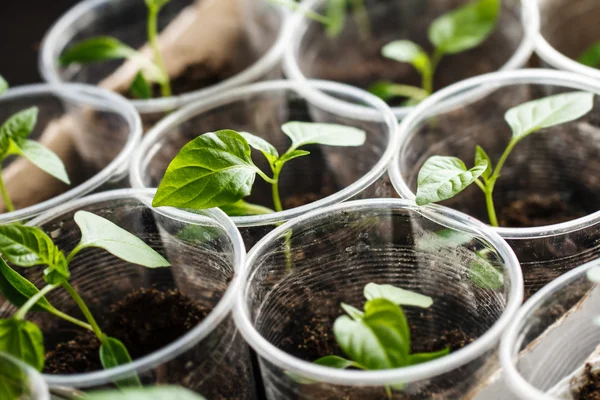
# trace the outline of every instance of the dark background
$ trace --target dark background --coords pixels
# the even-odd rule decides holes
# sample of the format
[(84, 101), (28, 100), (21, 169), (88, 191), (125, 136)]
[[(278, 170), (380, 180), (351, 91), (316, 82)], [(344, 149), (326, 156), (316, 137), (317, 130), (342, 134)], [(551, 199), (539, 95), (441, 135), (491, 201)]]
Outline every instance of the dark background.
[(15, 86), (28, 83), (41, 82), (41, 78), (38, 72), (38, 51), (40, 43), (48, 30), (61, 15), (78, 2), (78, 0), (0, 0), (0, 49), (0, 73), (8, 82), (11, 86)]

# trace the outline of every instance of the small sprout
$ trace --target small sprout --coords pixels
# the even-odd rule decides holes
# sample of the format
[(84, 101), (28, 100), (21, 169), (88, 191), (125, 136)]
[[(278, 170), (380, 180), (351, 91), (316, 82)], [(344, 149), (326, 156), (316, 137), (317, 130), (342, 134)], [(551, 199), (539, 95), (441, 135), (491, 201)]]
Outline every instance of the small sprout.
[(460, 53), (477, 47), (489, 37), (495, 28), (500, 10), (500, 0), (475, 0), (474, 2), (458, 8), (437, 18), (430, 26), (428, 30), (428, 38), (434, 48), (433, 52), (430, 56), (420, 45), (408, 40), (399, 40), (388, 43), (382, 49), (382, 56), (400, 62), (412, 64), (422, 77), (421, 88), (412, 86), (395, 84), (390, 82), (378, 82), (371, 87), (370, 91), (385, 100), (389, 100), (395, 97), (407, 97), (412, 105), (417, 103), (433, 92), (433, 81), (437, 67), (444, 56)]
[(441, 156), (433, 156), (427, 160), (421, 168), (418, 175), (416, 203), (422, 205), (439, 202), (453, 197), (474, 183), (482, 190), (485, 196), (487, 209), (491, 225), (499, 227), (493, 200), (493, 192), (497, 180), (501, 175), (501, 170), (511, 152), (518, 143), (527, 136), (540, 130), (576, 120), (585, 115), (593, 109), (594, 101), (594, 95), (586, 92), (573, 92), (548, 97), (524, 103), (509, 110), (505, 115), (505, 119), (511, 128), (512, 132), (512, 137), (499, 160), (493, 168), (491, 159), (481, 147), (477, 146), (475, 150), (475, 167), (468, 169), (463, 161), (455, 157)]
[(150, 82), (160, 84), (161, 94), (164, 98), (172, 95), (171, 87), (168, 73), (158, 46), (158, 16), (161, 10), (170, 0), (145, 0), (148, 11), (147, 22), (147, 36), (153, 55), (151, 60), (135, 49), (113, 37), (105, 36), (98, 36), (76, 43), (68, 48), (59, 58), (61, 66), (66, 67), (73, 64), (85, 64), (120, 59), (127, 59), (136, 63), (140, 69), (136, 75), (130, 87), (130, 91), (133, 97), (144, 99), (150, 98), (152, 94)]
[[(0, 350), (17, 357), (38, 370), (43, 370), (45, 352), (42, 332), (34, 323), (24, 320), (29, 311), (47, 312), (94, 333), (100, 342), (100, 360), (105, 369), (132, 362), (126, 347), (118, 339), (110, 337), (103, 333), (86, 304), (69, 281), (70, 276), (69, 267), (71, 260), (84, 249), (92, 247), (101, 248), (126, 261), (150, 268), (170, 266), (169, 262), (138, 238), (109, 221), (86, 211), (77, 211), (74, 218), (81, 231), (81, 240), (67, 256), (55, 245), (50, 237), (40, 228), (16, 224), (0, 226), (0, 252), (5, 259), (0, 258), (0, 293), (19, 310), (9, 319), (0, 319)], [(58, 310), (51, 305), (45, 296), (57, 288), (63, 288), (79, 307), (87, 321), (81, 321)], [(43, 272), (47, 285), (40, 290), (32, 283), (11, 268), (3, 259), (19, 267), (47, 266)], [(139, 379), (134, 376), (115, 383), (120, 387), (140, 384)]]
[(168, 399), (175, 400), (206, 400), (202, 396), (182, 387), (174, 386), (153, 386), (155, 387), (134, 388), (130, 388), (118, 390), (105, 390), (88, 393), (83, 397), (83, 400), (164, 400)]
[[(4, 160), (10, 156), (22, 156), (42, 170), (59, 180), (67, 184), (71, 184), (64, 165), (56, 154), (38, 142), (27, 138), (33, 131), (37, 122), (38, 107), (30, 107), (15, 114), (8, 118), (0, 127), (0, 194), (8, 211), (13, 212), (15, 208), (11, 200), (3, 180), (1, 164)], [(6, 82), (0, 75), (0, 94), (4, 92), (8, 87)]]
[(600, 42), (596, 42), (581, 54), (577, 61), (580, 63), (593, 68), (600, 68)]
[[(366, 141), (366, 133), (356, 128), (333, 124), (298, 122), (288, 122), (280, 128), (291, 139), (292, 144), (284, 154), (280, 155), (274, 146), (263, 139), (250, 133), (225, 130), (203, 134), (185, 145), (170, 163), (160, 184), (153, 200), (153, 206), (167, 206), (196, 209), (220, 207), (231, 215), (254, 215), (270, 212), (267, 208), (247, 203), (242, 199), (250, 194), (257, 174), (272, 186), (272, 195), (275, 212), (283, 210), (278, 187), (280, 174), (284, 165), (290, 160), (311, 154), (299, 148), (311, 144), (318, 144), (332, 146), (361, 146)], [(251, 157), (251, 148), (260, 151), (269, 163), (272, 177), (265, 173), (254, 164)]]
[[(449, 347), (430, 353), (411, 353), (411, 339), (409, 325), (401, 305), (409, 305), (428, 309), (434, 302), (430, 297), (389, 285), (381, 285), (370, 283), (364, 288), (364, 295), (367, 300), (364, 305), (364, 312), (346, 304), (341, 305), (347, 314), (337, 318), (333, 329), (337, 343), (349, 359), (333, 355), (322, 357), (313, 363), (338, 369), (355, 368), (365, 370), (376, 370), (400, 368), (418, 364), (433, 360), (449, 354)], [(402, 383), (397, 383), (385, 387), (388, 398), (392, 398), (392, 389), (402, 389)]]

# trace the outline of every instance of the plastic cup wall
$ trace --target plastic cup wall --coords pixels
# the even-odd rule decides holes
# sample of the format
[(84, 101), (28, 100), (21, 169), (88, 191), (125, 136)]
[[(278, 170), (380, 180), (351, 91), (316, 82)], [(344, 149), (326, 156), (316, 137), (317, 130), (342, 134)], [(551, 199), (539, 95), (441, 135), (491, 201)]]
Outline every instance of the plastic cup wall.
[(10, 397), (4, 400), (50, 400), (48, 389), (46, 384), (39, 373), (32, 368), (12, 357), (0, 352), (0, 379), (2, 383), (2, 393)]

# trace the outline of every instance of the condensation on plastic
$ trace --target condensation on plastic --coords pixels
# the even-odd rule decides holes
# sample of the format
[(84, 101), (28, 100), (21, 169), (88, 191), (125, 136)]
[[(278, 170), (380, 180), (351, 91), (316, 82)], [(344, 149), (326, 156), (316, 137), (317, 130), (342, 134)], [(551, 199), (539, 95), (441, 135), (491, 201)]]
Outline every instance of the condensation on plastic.
[[(64, 185), (57, 180), (55, 184), (64, 186), (64, 192), (57, 196), (12, 212), (0, 214), (0, 224), (28, 220), (45, 211), (96, 190), (118, 185), (127, 174), (130, 160), (141, 139), (141, 125), (140, 118), (134, 107), (122, 97), (114, 93), (88, 85), (76, 84), (53, 85), (49, 84), (16, 87), (9, 90), (0, 97), (0, 121), (4, 121), (12, 115), (26, 108), (36, 106), (39, 110), (36, 126), (30, 137), (34, 140), (40, 138), (50, 124), (56, 124), (73, 134), (74, 150), (70, 156), (71, 162), (66, 166), (71, 182), (70, 186)], [(14, 159), (8, 159), (2, 167), (6, 169)]]
[[(414, 41), (430, 51), (431, 47), (427, 37), (427, 30), (433, 19), (472, 0), (366, 0), (366, 6), (372, 32), (368, 39), (363, 39), (353, 17), (347, 15), (342, 33), (335, 37), (329, 37), (321, 23), (303, 17), (300, 11), (291, 18), (288, 29), (291, 42), (284, 54), (284, 70), (287, 76), (295, 80), (314, 79), (323, 79), (341, 82), (364, 88), (383, 80), (420, 86), (420, 78), (413, 66), (386, 59), (380, 53), (383, 46), (391, 41), (403, 39)], [(492, 35), (483, 44), (472, 50), (458, 54), (446, 56), (442, 61), (436, 75), (435, 88), (441, 88), (469, 77), (499, 70), (508, 70), (523, 67), (532, 53), (534, 40), (539, 28), (539, 16), (536, 0), (503, 0), (498, 26)], [(304, 0), (303, 7), (323, 13), (326, 0)], [(402, 118), (415, 107), (397, 106), (392, 109), (398, 118)]]
[[(154, 188), (158, 186), (170, 161), (186, 143), (204, 133), (224, 129), (250, 132), (270, 141), (282, 155), (290, 145), (290, 139), (281, 131), (281, 125), (289, 121), (305, 121), (342, 124), (366, 130), (367, 141), (361, 147), (306, 146), (311, 155), (293, 160), (283, 168), (280, 178), (280, 191), (285, 211), (264, 215), (231, 218), (241, 230), (248, 249), (277, 224), (316, 208), (337, 203), (353, 197), (390, 197), (394, 192), (387, 177), (382, 177), (397, 147), (395, 132), (397, 125), (394, 115), (384, 102), (364, 91), (341, 84), (317, 81), (306, 84), (289, 81), (270, 81), (235, 89), (190, 105), (170, 115), (149, 131), (131, 165), (130, 177), (133, 188)], [(273, 208), (270, 186), (257, 176), (249, 201)], [(264, 171), (270, 170), (262, 154), (255, 152), (252, 159)], [(360, 104), (370, 113), (355, 113), (345, 107), (347, 103)], [(306, 204), (297, 207), (298, 202)]]
[[(240, 288), (239, 273), (245, 258), (245, 249), (235, 226), (225, 214), (216, 209), (199, 212), (193, 222), (178, 210), (166, 208), (151, 209), (151, 192), (125, 189), (85, 197), (41, 215), (29, 223), (45, 230), (62, 250), (69, 251), (79, 242), (80, 232), (73, 219), (75, 211), (85, 210), (108, 219), (137, 236), (167, 258), (172, 267), (152, 269), (128, 263), (100, 249), (86, 249), (70, 262), (71, 283), (87, 303), (96, 319), (101, 323), (109, 311), (109, 306), (138, 288), (176, 289), (210, 312), (207, 317), (185, 335), (157, 351), (117, 368), (73, 375), (43, 375), (50, 387), (69, 388), (90, 390), (105, 387), (118, 380), (136, 373), (144, 385), (165, 384), (181, 385), (212, 399), (218, 398), (255, 399), (254, 386), (248, 348), (237, 331), (230, 313), (234, 299)], [(78, 330), (69, 323), (44, 313), (33, 313), (29, 316), (44, 332), (46, 349), (50, 350), (58, 343), (73, 337)], [(64, 291), (58, 289), (46, 296), (53, 306), (70, 315), (80, 315), (77, 307)], [(40, 288), (43, 284), (42, 268), (29, 268), (21, 271)], [(16, 310), (3, 298), (0, 307), (0, 317), (5, 318)], [(225, 381), (236, 383), (225, 386)]]
[[(501, 332), (513, 317), (522, 301), (522, 278), (517, 260), (509, 246), (495, 233), (481, 223), (465, 215), (441, 206), (418, 207), (411, 201), (395, 199), (368, 199), (348, 202), (316, 210), (288, 222), (269, 233), (249, 253), (241, 292), (234, 310), (236, 322), (246, 340), (259, 356), (263, 379), (268, 399), (385, 399), (384, 384), (406, 384), (404, 392), (395, 391), (394, 399), (422, 398), (429, 388), (437, 388), (439, 399), (462, 399), (498, 365), (495, 353)], [(316, 354), (319, 350), (307, 346), (304, 340), (311, 335), (325, 335), (315, 324), (331, 329), (335, 319), (342, 314), (341, 301), (359, 308), (364, 303), (363, 288), (369, 282), (390, 284), (431, 296), (434, 304), (426, 314), (432, 318), (418, 319), (421, 309), (403, 307), (409, 323), (415, 325), (418, 332), (412, 340), (438, 338), (443, 331), (458, 328), (478, 339), (462, 349), (432, 362), (399, 369), (374, 371), (342, 370), (315, 365), (305, 351)], [(496, 289), (483, 289), (473, 278), (471, 266), (484, 253), (488, 253), (487, 261), (496, 268), (504, 283)], [(307, 380), (314, 382), (310, 384), (298, 383)], [(463, 240), (447, 239), (449, 235)], [(285, 241), (289, 236), (289, 251)]]
[[(596, 178), (600, 169), (600, 99), (596, 97), (594, 110), (584, 117), (574, 122), (551, 128), (542, 133), (530, 136), (516, 146), (504, 167), (493, 194), (497, 212), (510, 217), (509, 204), (533, 194), (543, 197), (557, 194), (563, 202), (580, 210), (584, 217), (560, 224), (531, 228), (497, 227), (497, 232), (507, 240), (517, 255), (523, 269), (527, 297), (555, 278), (575, 267), (600, 256), (599, 232), (600, 218), (600, 183)], [(511, 137), (510, 128), (504, 119), (505, 112), (510, 108), (527, 101), (558, 93), (580, 90), (587, 90), (600, 96), (600, 85), (592, 80), (572, 74), (549, 70), (520, 70), (494, 73), (471, 79), (446, 88), (427, 99), (401, 124), (399, 131), (401, 144), (389, 171), (392, 183), (402, 198), (414, 198), (418, 173), (425, 160), (434, 155), (456, 156), (473, 166), (475, 146), (480, 145), (488, 152), (492, 160), (498, 160)], [(489, 222), (482, 192), (474, 185), (443, 204)]]
[[(142, 46), (146, 40), (146, 24), (147, 8), (143, 0), (86, 0), (75, 6), (62, 16), (47, 33), (42, 43), (39, 62), (40, 73), (47, 82), (57, 83), (66, 81), (96, 84), (117, 68), (122, 61), (89, 64), (85, 66), (74, 66), (62, 70), (58, 65), (58, 58), (65, 48), (77, 41), (99, 35), (109, 35), (117, 38), (135, 48)], [(243, 30), (243, 43), (228, 51), (236, 53), (235, 59), (241, 63), (235, 66), (235, 75), (219, 83), (191, 92), (164, 98), (157, 98), (146, 100), (131, 100), (135, 107), (141, 113), (145, 123), (152, 124), (169, 112), (190, 102), (227, 89), (267, 77), (271, 77), (281, 57), (285, 43), (283, 32), (285, 12), (267, 2), (252, 0), (238, 0), (242, 15), (245, 19)], [(163, 28), (185, 7), (192, 4), (195, 0), (172, 0), (164, 8), (159, 16), (159, 29)], [(198, 38), (199, 42), (211, 38)]]
[(34, 369), (9, 355), (0, 352), (0, 376), (9, 380), (11, 384), (9, 388), (5, 388), (4, 394), (10, 392), (17, 396), (16, 398), (2, 399), (5, 400), (50, 400), (48, 388), (41, 375)]
[(562, 70), (570, 71), (600, 80), (600, 70), (583, 65), (576, 61), (587, 48), (600, 40), (600, 34), (597, 28), (596, 17), (600, 12), (600, 2), (593, 0), (545, 0), (539, 1), (540, 21), (540, 34), (536, 39), (536, 52), (547, 66)]
[[(542, 289), (526, 302), (502, 337), (500, 349), (500, 358), (504, 372), (504, 380), (509, 389), (521, 400), (559, 400), (547, 392), (562, 380), (584, 365), (585, 361), (600, 343), (600, 327), (593, 322), (600, 314), (599, 287), (587, 279), (587, 271), (591, 268), (600, 266), (599, 261), (594, 261), (573, 270), (557, 279)], [(568, 311), (568, 316), (555, 322)], [(577, 302), (585, 295), (583, 302)], [(560, 334), (554, 332), (560, 330)]]

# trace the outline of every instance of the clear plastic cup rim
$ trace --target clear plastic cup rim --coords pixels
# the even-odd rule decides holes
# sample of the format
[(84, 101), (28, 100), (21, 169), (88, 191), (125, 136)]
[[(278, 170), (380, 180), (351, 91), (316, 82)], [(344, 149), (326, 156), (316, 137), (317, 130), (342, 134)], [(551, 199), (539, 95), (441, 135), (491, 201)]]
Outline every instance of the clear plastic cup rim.
[(143, 372), (175, 358), (186, 351), (192, 348), (209, 334), (222, 322), (232, 309), (242, 282), (240, 277), (243, 273), (243, 268), (245, 264), (246, 251), (241, 235), (229, 217), (219, 209), (202, 210), (206, 215), (196, 215), (192, 219), (188, 213), (169, 207), (153, 208), (151, 205), (153, 190), (127, 189), (120, 189), (87, 196), (54, 208), (30, 221), (26, 225), (39, 226), (64, 214), (92, 204), (109, 201), (117, 201), (129, 198), (135, 198), (157, 213), (168, 218), (185, 223), (196, 224), (204, 222), (213, 224), (218, 223), (230, 237), (232, 242), (235, 273), (223, 296), (206, 318), (190, 331), (173, 342), (157, 351), (135, 360), (128, 364), (106, 370), (70, 375), (61, 375), (41, 374), (50, 387), (66, 387), (85, 388), (112, 382), (129, 376), (135, 372)]
[[(275, 68), (280, 61), (283, 51), (286, 46), (286, 36), (284, 35), (287, 18), (289, 13), (281, 8), (274, 9), (279, 15), (281, 22), (278, 36), (271, 48), (258, 60), (253, 64), (239, 73), (214, 85), (184, 94), (162, 98), (157, 98), (146, 100), (130, 100), (137, 111), (143, 114), (170, 111), (191, 102), (205, 97), (258, 79), (267, 72)], [(38, 65), (39, 71), (44, 80), (50, 83), (62, 83), (63, 81), (57, 71), (54, 56), (54, 50), (58, 43), (61, 43), (61, 36), (70, 26), (90, 12), (94, 8), (106, 3), (114, 3), (122, 0), (85, 0), (74, 6), (58, 19), (46, 34), (42, 41)]]
[(57, 97), (77, 100), (79, 106), (89, 105), (95, 109), (108, 111), (121, 115), (128, 127), (129, 134), (126, 143), (117, 156), (105, 167), (99, 172), (81, 184), (59, 195), (34, 205), (11, 212), (0, 214), (0, 224), (4, 224), (27, 220), (56, 206), (65, 203), (90, 192), (110, 180), (118, 180), (126, 174), (130, 159), (141, 140), (142, 132), (142, 125), (139, 115), (133, 106), (124, 98), (117, 94), (94, 86), (83, 84), (35, 84), (11, 88), (1, 96), (3, 101), (10, 101), (24, 96), (53, 95)]
[[(279, 212), (256, 216), (231, 217), (237, 227), (246, 227), (276, 224), (286, 220), (300, 216), (308, 211), (344, 201), (361, 192), (383, 176), (399, 145), (397, 133), (397, 120), (385, 102), (365, 91), (348, 85), (326, 81), (311, 81), (303, 82), (280, 80), (262, 82), (236, 88), (192, 103), (179, 110), (175, 111), (155, 125), (146, 135), (142, 141), (140, 149), (134, 156), (131, 164), (130, 177), (132, 188), (145, 188), (142, 176), (142, 165), (145, 155), (153, 151), (158, 141), (176, 126), (202, 113), (223, 105), (240, 100), (252, 95), (277, 90), (295, 90), (303, 96), (312, 104), (317, 104), (331, 111), (345, 115), (353, 119), (375, 120), (386, 125), (389, 134), (387, 148), (373, 168), (354, 183), (331, 195), (308, 204)], [(328, 91), (349, 96), (373, 107), (380, 112), (357, 115), (351, 112), (338, 100), (321, 92)]]
[[(447, 98), (453, 98), (458, 94), (464, 93), (463, 100), (469, 98), (474, 101), (502, 87), (509, 86), (531, 84), (560, 86), (591, 92), (600, 97), (600, 82), (587, 77), (568, 72), (543, 69), (523, 69), (519, 70), (495, 72), (471, 78), (449, 86), (433, 94), (418, 105), (400, 124), (398, 132), (400, 143), (399, 150), (396, 154), (388, 170), (392, 184), (400, 197), (408, 199), (415, 199), (415, 195), (405, 182), (400, 169), (400, 155), (408, 140), (417, 132), (413, 131), (423, 119), (440, 112), (448, 112), (452, 107), (463, 105), (452, 101), (443, 101)], [(505, 239), (531, 239), (561, 235), (580, 230), (600, 222), (600, 210), (567, 222), (539, 227), (523, 228), (490, 227)]]
[(29, 379), (35, 394), (38, 395), (31, 400), (50, 400), (50, 397), (48, 387), (41, 374), (33, 368), (27, 364), (9, 354), (5, 353), (0, 353), (0, 360), (4, 359), (8, 360), (24, 370), (27, 375)]
[[(242, 294), (237, 297), (234, 309), (234, 318), (240, 332), (247, 342), (262, 358), (288, 372), (321, 382), (340, 385), (361, 386), (379, 386), (397, 382), (407, 383), (431, 378), (453, 370), (464, 365), (482, 355), (485, 351), (490, 350), (499, 342), (502, 332), (512, 320), (522, 302), (523, 296), (523, 279), (519, 263), (513, 251), (503, 239), (486, 225), (467, 215), (440, 205), (418, 206), (412, 201), (399, 199), (367, 199), (351, 201), (312, 211), (279, 226), (262, 238), (249, 252), (242, 278)], [(356, 211), (374, 208), (407, 209), (420, 214), (427, 218), (450, 228), (464, 230), (484, 238), (496, 249), (506, 264), (510, 285), (506, 307), (501, 316), (488, 331), (471, 344), (442, 358), (419, 365), (396, 369), (371, 371), (343, 370), (316, 365), (289, 355), (272, 344), (256, 331), (251, 320), (245, 297), (245, 286), (250, 277), (251, 266), (269, 246), (274, 241), (295, 227), (313, 219), (327, 218), (329, 214), (341, 211)]]
[[(289, 43), (283, 54), (283, 66), (286, 76), (297, 81), (306, 81), (307, 79), (302, 72), (297, 61), (296, 54), (301, 40), (306, 32), (308, 25), (307, 19), (304, 16), (302, 10), (313, 9), (315, 5), (323, 2), (325, 0), (304, 0), (301, 4), (300, 9), (293, 14), (289, 19), (285, 35)], [(524, 35), (522, 40), (517, 49), (505, 64), (499, 68), (499, 71), (515, 70), (524, 66), (534, 52), (536, 38), (539, 34), (540, 24), (540, 16), (538, 4), (536, 0), (519, 0), (522, 8), (522, 24), (524, 31)], [(415, 106), (408, 107), (392, 107), (392, 110), (398, 119), (402, 119), (415, 110)], [(348, 107), (354, 109), (354, 112), (365, 112), (366, 110), (357, 105), (347, 104)], [(461, 101), (459, 97), (456, 101)]]
[(521, 330), (526, 322), (528, 317), (544, 303), (549, 297), (554, 295), (559, 289), (563, 289), (586, 273), (591, 268), (600, 266), (600, 260), (594, 260), (578, 267), (564, 274), (541, 289), (525, 302), (525, 303), (519, 310), (513, 320), (514, 322), (509, 325), (502, 337), (499, 352), (500, 363), (503, 369), (503, 378), (505, 383), (514, 394), (525, 400), (560, 400), (543, 392), (536, 388), (524, 379), (517, 369), (514, 362), (517, 355), (515, 346), (521, 339)]

